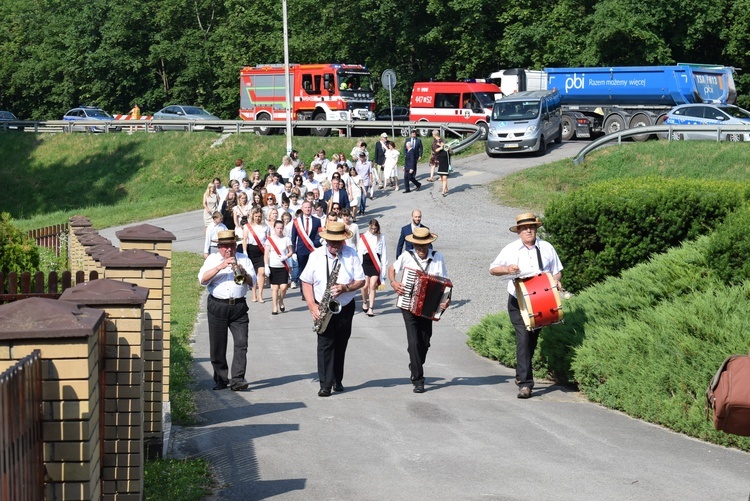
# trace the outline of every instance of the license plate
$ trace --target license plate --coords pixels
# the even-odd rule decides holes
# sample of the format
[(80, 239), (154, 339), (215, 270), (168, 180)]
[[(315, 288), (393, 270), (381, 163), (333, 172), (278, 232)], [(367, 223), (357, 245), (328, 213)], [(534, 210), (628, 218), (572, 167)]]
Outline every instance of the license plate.
[(517, 144), (507, 144), (503, 146), (505, 150), (506, 149), (516, 149), (520, 146)]

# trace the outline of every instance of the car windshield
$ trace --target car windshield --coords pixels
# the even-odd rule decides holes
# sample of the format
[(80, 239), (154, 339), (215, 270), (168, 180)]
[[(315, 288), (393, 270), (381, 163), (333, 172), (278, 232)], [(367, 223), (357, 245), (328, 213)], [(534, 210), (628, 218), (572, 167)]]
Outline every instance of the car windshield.
[(5, 111), (0, 111), (0, 119), (7, 120), (16, 120), (16, 118), (12, 113)]
[(735, 118), (746, 120), (750, 119), (750, 112), (741, 108), (734, 106), (723, 106), (717, 108), (725, 113)]
[(85, 114), (89, 117), (94, 118), (110, 118), (110, 115), (103, 111), (104, 110), (96, 109), (87, 109)]
[(492, 120), (500, 121), (505, 120), (527, 120), (535, 118), (539, 115), (539, 101), (513, 101), (511, 102), (499, 102), (495, 103), (492, 113)]
[(202, 115), (206, 116), (211, 114), (207, 112), (207, 111), (199, 107), (191, 106), (184, 106), (183, 109), (186, 115)]
[(483, 92), (477, 92), (473, 94), (479, 99), (479, 101), (483, 108), (492, 108), (495, 101), (495, 96), (493, 93)]

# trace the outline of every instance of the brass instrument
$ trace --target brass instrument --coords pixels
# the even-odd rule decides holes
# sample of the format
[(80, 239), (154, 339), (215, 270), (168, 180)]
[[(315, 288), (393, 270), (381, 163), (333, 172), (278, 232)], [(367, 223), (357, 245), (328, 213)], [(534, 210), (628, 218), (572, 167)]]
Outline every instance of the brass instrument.
[(341, 261), (339, 260), (335, 265), (328, 279), (325, 292), (319, 304), (319, 316), (318, 320), (314, 321), (313, 330), (316, 334), (320, 335), (325, 331), (332, 315), (337, 314), (341, 311), (341, 306), (339, 302), (332, 297), (332, 288), (336, 283), (339, 270), (341, 266)]
[(235, 284), (240, 285), (244, 285), (247, 280), (247, 274), (245, 269), (239, 264), (238, 264), (236, 256), (233, 256), (232, 269), (234, 276), (234, 280)]

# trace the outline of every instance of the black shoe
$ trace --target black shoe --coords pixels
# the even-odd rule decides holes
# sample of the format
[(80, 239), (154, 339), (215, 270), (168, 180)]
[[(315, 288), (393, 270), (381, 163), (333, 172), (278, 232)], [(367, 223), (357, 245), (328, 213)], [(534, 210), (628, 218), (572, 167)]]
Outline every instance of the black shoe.
[(416, 393), (424, 393), (425, 391), (424, 384), (414, 385), (413, 392)]
[(318, 393), (318, 396), (321, 397), (327, 397), (331, 396), (331, 388), (321, 388)]
[(340, 383), (334, 384), (333, 391), (338, 392), (343, 392), (344, 390), (344, 388), (342, 384)]
[(216, 382), (216, 383), (212, 389), (215, 390), (222, 390), (228, 388), (228, 384), (223, 382)]
[(522, 399), (527, 399), (531, 397), (531, 388), (529, 387), (521, 387), (517, 396), (517, 398)]
[(406, 193), (404, 194), (409, 193), (412, 191), (408, 190), (405, 190), (401, 193)]
[(237, 381), (231, 384), (231, 390), (234, 391), (241, 391), (246, 389), (249, 387), (249, 383), (243, 379), (244, 380)]

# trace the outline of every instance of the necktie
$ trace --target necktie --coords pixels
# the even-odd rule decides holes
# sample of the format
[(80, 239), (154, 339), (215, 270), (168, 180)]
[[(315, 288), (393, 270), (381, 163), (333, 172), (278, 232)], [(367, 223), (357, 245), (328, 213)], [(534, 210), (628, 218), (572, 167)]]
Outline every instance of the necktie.
[(305, 231), (308, 235), (309, 233), (309, 217), (306, 217), (305, 220)]

